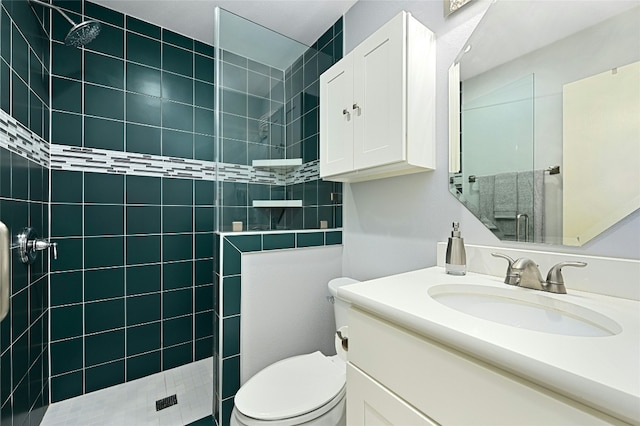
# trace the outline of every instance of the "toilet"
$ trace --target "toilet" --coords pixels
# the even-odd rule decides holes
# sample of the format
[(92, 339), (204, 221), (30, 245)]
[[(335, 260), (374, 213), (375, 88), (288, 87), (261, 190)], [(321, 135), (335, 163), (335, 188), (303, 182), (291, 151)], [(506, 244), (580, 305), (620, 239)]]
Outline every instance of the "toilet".
[[(263, 369), (241, 386), (236, 395), (230, 421), (231, 426), (264, 426), (268, 425), (289, 426), (304, 424), (306, 426), (345, 426), (346, 356), (336, 339), (336, 345), (339, 355), (327, 356), (318, 351), (281, 360)], [(328, 285), (334, 306), (334, 313), (337, 329), (346, 326), (347, 314), (349, 303), (337, 297), (338, 287), (359, 282), (349, 278), (338, 278), (330, 281)]]

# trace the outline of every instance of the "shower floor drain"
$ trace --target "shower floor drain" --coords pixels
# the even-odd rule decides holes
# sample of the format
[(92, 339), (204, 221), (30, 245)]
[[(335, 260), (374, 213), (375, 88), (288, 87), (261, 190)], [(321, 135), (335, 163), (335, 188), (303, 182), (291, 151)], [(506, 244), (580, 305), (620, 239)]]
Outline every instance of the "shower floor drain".
[(176, 394), (175, 394), (168, 397), (166, 397), (156, 401), (156, 411), (159, 411), (169, 407), (177, 404), (178, 403)]

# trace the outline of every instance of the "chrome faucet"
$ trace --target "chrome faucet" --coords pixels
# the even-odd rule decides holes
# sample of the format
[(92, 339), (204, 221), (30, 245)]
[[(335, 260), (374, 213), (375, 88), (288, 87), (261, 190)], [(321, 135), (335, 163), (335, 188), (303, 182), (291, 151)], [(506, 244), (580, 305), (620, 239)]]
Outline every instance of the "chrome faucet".
[(532, 289), (562, 294), (566, 294), (566, 289), (561, 271), (563, 267), (567, 266), (580, 267), (584, 267), (588, 264), (584, 262), (562, 262), (555, 265), (549, 270), (546, 280), (543, 279), (538, 266), (533, 260), (526, 258), (521, 258), (514, 260), (509, 256), (499, 253), (491, 253), (495, 257), (505, 258), (509, 263), (505, 279), (506, 284)]
[(561, 271), (563, 267), (567, 266), (578, 267), (583, 267), (587, 266), (587, 262), (574, 262), (568, 261), (566, 262), (562, 262), (555, 265), (550, 269), (547, 275), (546, 284), (546, 290), (551, 292), (556, 293), (566, 294), (566, 289), (564, 283), (564, 279)]

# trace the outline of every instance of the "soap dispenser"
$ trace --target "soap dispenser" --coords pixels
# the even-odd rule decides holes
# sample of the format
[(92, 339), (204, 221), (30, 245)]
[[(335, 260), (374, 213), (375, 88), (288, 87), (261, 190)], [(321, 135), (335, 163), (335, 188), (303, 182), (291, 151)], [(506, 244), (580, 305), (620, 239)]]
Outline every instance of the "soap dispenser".
[(453, 229), (451, 233), (451, 237), (448, 238), (448, 242), (445, 261), (445, 270), (447, 274), (456, 275), (466, 275), (466, 255), (463, 238), (460, 237), (459, 222), (453, 222)]

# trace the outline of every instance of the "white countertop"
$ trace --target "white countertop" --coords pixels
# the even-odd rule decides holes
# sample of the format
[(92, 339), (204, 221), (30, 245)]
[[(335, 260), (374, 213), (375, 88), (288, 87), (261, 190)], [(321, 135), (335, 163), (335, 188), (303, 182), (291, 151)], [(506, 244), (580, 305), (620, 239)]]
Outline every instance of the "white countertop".
[[(627, 422), (640, 423), (640, 302), (568, 289), (569, 294), (555, 294), (505, 285), (502, 278), (472, 273), (462, 276), (447, 275), (442, 267), (433, 267), (346, 286), (339, 288), (338, 296), (361, 308), (389, 321), (468, 354)], [(481, 319), (459, 312), (432, 299), (427, 292), (431, 287), (442, 284), (477, 284), (539, 294), (585, 307), (613, 319), (623, 328), (619, 334), (602, 337), (582, 337), (554, 334), (519, 328)]]

